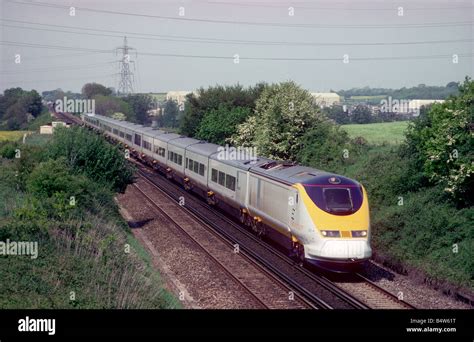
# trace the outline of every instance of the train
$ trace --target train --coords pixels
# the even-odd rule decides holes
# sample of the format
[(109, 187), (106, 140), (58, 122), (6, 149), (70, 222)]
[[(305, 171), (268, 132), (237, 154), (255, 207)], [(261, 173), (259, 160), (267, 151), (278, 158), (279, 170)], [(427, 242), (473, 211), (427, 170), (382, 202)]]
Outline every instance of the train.
[(131, 154), (182, 185), (186, 190), (194, 192), (208, 203), (234, 216), (258, 235), (272, 240), (285, 249), (298, 261), (338, 271), (360, 266), (371, 257), (372, 251), (370, 244), (370, 216), (367, 192), (359, 182), (343, 176), (292, 163), (263, 158), (253, 153), (239, 151), (182, 135), (111, 118), (96, 114), (83, 114), (81, 118), (85, 126), (105, 135), (109, 140), (121, 145)]

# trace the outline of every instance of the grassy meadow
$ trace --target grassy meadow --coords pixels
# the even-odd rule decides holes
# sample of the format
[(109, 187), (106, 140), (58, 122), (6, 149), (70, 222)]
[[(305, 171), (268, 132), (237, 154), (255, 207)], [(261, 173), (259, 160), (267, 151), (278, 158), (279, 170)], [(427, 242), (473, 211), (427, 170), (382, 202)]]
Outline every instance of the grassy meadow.
[(408, 125), (408, 121), (400, 121), (396, 122), (390, 122), (366, 124), (354, 124), (342, 125), (342, 128), (348, 133), (351, 138), (362, 137), (366, 139), (369, 144), (380, 145), (385, 143), (391, 145), (398, 145), (404, 141), (405, 137), (404, 133)]

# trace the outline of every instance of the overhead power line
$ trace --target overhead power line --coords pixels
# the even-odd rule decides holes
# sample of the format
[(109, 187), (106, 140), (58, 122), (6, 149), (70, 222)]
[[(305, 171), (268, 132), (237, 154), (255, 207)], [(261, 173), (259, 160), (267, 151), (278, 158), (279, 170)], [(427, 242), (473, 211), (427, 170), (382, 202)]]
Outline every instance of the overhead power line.
[[(343, 60), (343, 56), (330, 58), (322, 57), (265, 57), (247, 56), (243, 55), (239, 56), (197, 55), (166, 53), (144, 52), (140, 52), (140, 56), (167, 57), (203, 59), (217, 59), (233, 61), (238, 57), (239, 60), (272, 61), (336, 61), (340, 62)], [(349, 56), (350, 61), (373, 61), (404, 60), (437, 59), (451, 59), (453, 55), (451, 54), (437, 54), (435, 55), (394, 56), (362, 57)], [(29, 43), (9, 41), (0, 41), (0, 45), (4, 45), (31, 48), (37, 48), (52, 49), (72, 51), (82, 51), (102, 53), (111, 53), (112, 50), (91, 49), (75, 47), (52, 45)], [(472, 57), (474, 53), (458, 53), (457, 56), (461, 58), (468, 57)]]
[[(165, 16), (148, 14), (124, 12), (104, 9), (97, 9), (79, 6), (74, 6), (76, 10), (97, 13), (110, 14), (146, 18), (184, 22), (198, 22), (203, 23), (226, 24), (277, 27), (308, 28), (329, 28), (366, 29), (382, 29), (395, 28), (399, 29), (412, 28), (449, 27), (464, 26), (470, 26), (474, 23), (473, 21), (453, 22), (420, 23), (412, 24), (379, 24), (371, 25), (327, 24), (300, 24), (269, 22), (243, 21), (209, 19)], [(10, 3), (22, 5), (36, 6), (69, 10), (71, 6), (62, 5), (40, 2), (26, 2), (11, 0), (4, 0)]]
[[(232, 6), (241, 7), (251, 7), (274, 8), (285, 8), (291, 7), (308, 10), (335, 11), (343, 12), (348, 11), (356, 11), (360, 12), (365, 11), (381, 11), (390, 12), (397, 11), (398, 7), (402, 6), (407, 11), (431, 11), (460, 10), (473, 9), (473, 6), (456, 6), (438, 7), (429, 5), (424, 7), (414, 7), (410, 4), (401, 4), (396, 2), (395, 1), (391, 7), (363, 7), (358, 5), (357, 7), (347, 7), (348, 2), (344, 3), (339, 3), (345, 7), (332, 7), (313, 5), (315, 3), (310, 1), (306, 2), (296, 2), (292, 1), (287, 3), (278, 3), (248, 2), (212, 1), (208, 1), (205, 3), (212, 5)], [(338, 3), (332, 2), (330, 3), (334, 5)]]
[[(71, 26), (39, 23), (7, 19), (0, 19), (0, 21), (13, 22), (31, 25), (54, 27), (58, 29), (48, 29), (33, 27), (27, 27), (4, 24), (2, 26), (7, 27), (39, 31), (56, 32), (62, 33), (103, 37), (108, 37), (121, 38), (126, 35), (135, 39), (194, 43), (217, 44), (246, 45), (295, 46), (381, 46), (404, 45), (417, 45), (438, 44), (461, 43), (473, 43), (474, 39), (465, 38), (465, 39), (426, 40), (414, 41), (388, 42), (303, 42), (281, 41), (245, 40), (222, 39), (201, 37), (185, 36), (159, 35), (126, 31), (105, 30), (73, 26)], [(84, 32), (63, 31), (66, 29), (85, 31), (108, 32), (118, 33), (116, 35), (112, 34)]]

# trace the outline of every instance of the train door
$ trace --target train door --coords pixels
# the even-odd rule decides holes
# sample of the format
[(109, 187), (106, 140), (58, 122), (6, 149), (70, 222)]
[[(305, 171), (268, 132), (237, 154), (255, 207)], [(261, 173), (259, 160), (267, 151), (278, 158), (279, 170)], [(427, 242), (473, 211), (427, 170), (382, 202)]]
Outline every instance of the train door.
[(299, 210), (298, 210), (300, 198), (297, 190), (293, 188), (291, 188), (289, 192), (288, 201), (288, 223), (290, 231), (296, 231), (301, 230), (299, 216)]
[(246, 199), (247, 193), (247, 172), (239, 171), (237, 171), (237, 189), (236, 200), (241, 204), (245, 204), (246, 207), (247, 205), (247, 197)]

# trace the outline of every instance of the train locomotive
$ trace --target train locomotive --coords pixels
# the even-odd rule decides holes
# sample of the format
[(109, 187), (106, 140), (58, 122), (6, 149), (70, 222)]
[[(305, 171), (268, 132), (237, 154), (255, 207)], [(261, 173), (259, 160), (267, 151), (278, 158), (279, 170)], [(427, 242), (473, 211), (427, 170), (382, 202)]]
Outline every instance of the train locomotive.
[(184, 186), (187, 190), (195, 192), (206, 200), (210, 204), (220, 208), (237, 217), (259, 235), (267, 237), (287, 249), (292, 256), (300, 261), (337, 269), (341, 266), (359, 265), (371, 257), (369, 204), (366, 191), (360, 183), (343, 176), (295, 164), (272, 160), (246, 154), (237, 157), (228, 154), (221, 146), (161, 130), (130, 123), (95, 114), (83, 114), (82, 119), (86, 126), (103, 134), (108, 138), (124, 146), (134, 155)]

